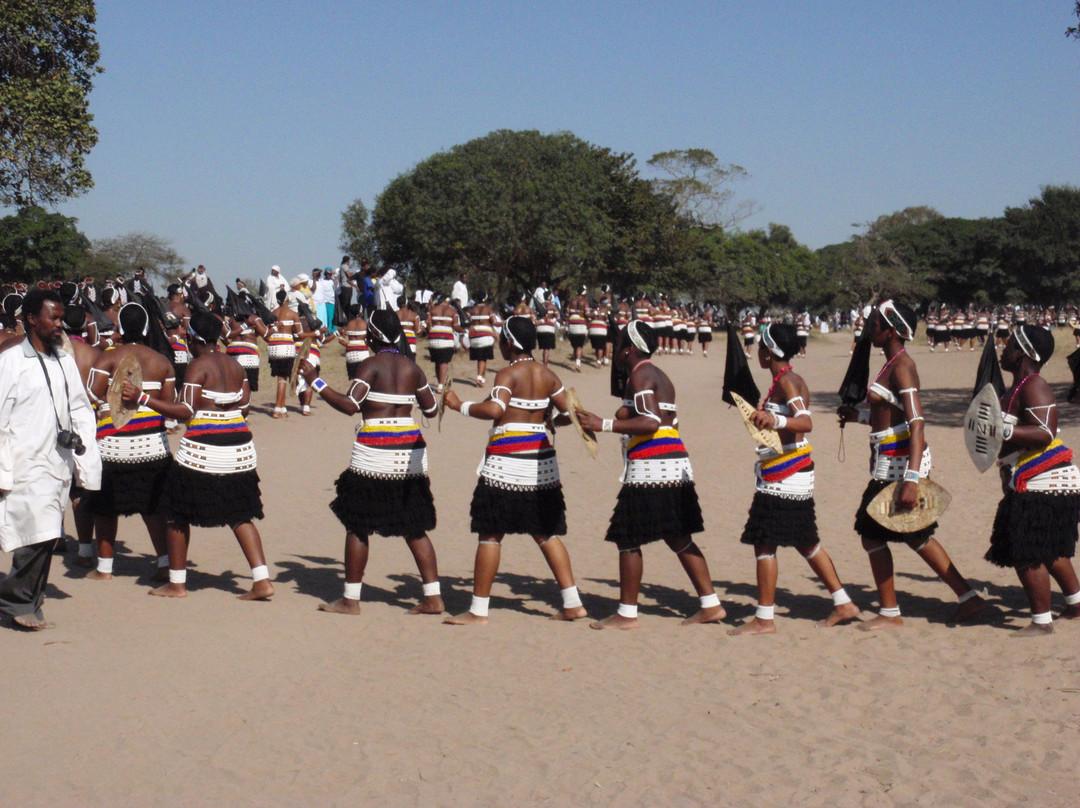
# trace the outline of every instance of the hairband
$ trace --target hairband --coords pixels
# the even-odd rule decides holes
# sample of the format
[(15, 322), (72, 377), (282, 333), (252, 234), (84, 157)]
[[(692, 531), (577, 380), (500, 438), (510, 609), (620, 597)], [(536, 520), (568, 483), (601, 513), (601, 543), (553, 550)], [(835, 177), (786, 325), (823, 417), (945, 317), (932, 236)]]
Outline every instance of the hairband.
[(643, 336), (641, 336), (638, 330), (640, 320), (631, 320), (627, 327), (627, 333), (633, 345), (640, 351), (647, 354), (650, 353), (646, 342)]
[(1023, 325), (1016, 325), (1013, 329), (1013, 334), (1016, 338), (1019, 345), (1024, 353), (1030, 358), (1036, 362), (1041, 362), (1040, 356), (1033, 346), (1025, 332)]
[(524, 350), (523, 345), (513, 333), (509, 327), (512, 320), (523, 317), (520, 315), (515, 315), (508, 318), (504, 323), (502, 329), (502, 335), (519, 350)]
[[(881, 303), (878, 307), (879, 312), (890, 326), (897, 330), (898, 334), (902, 339), (907, 340), (912, 339), (914, 332), (911, 326), (900, 313), (892, 299), (887, 299)], [(894, 314), (907, 332), (902, 334), (900, 330), (889, 318), (890, 313)]]
[(369, 319), (368, 326), (368, 331), (373, 332), (378, 340), (386, 344), (393, 344), (393, 341), (387, 338), (385, 334), (371, 321)]
[(762, 342), (775, 356), (782, 359), (784, 355), (784, 353), (779, 347), (771, 334), (771, 324), (762, 329)]
[(140, 304), (133, 302), (129, 302), (120, 308), (117, 319), (119, 330), (122, 336), (126, 333), (123, 324), (123, 312), (126, 308), (134, 306), (142, 312), (145, 318), (142, 328), (142, 336), (146, 337), (148, 333), (149, 316), (145, 308)]

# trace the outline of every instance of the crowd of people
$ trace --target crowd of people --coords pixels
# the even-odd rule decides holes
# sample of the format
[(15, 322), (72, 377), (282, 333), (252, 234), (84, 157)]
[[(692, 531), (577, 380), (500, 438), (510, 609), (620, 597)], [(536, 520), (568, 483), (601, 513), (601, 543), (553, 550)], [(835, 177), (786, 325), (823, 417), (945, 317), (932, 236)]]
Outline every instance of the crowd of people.
[[(445, 621), (456, 626), (486, 622), (504, 535), (532, 535), (561, 591), (560, 620), (586, 618), (566, 545), (566, 505), (550, 433), (576, 418), (584, 430), (621, 435), (625, 468), (606, 538), (617, 551), (621, 595), (614, 613), (591, 624), (598, 629), (635, 628), (645, 545), (663, 540), (684, 568), (701, 606), (685, 623), (719, 622), (727, 616), (694, 535), (704, 529), (690, 457), (680, 435), (674, 382), (654, 360), (710, 347), (715, 308), (674, 305), (663, 296), (617, 296), (605, 285), (592, 298), (585, 287), (562, 304), (545, 285), (497, 307), (460, 277), (448, 296), (422, 293), (410, 301), (394, 271), (350, 273), (343, 266), (286, 281), (275, 266), (258, 292), (239, 286), (220, 295), (201, 267), (158, 299), (141, 271), (125, 283), (60, 282), (4, 289), (0, 362), (0, 548), (13, 552), (11, 572), (0, 583), (0, 610), (17, 628), (48, 628), (42, 609), (51, 556), (60, 545), (65, 508), (72, 503), (80, 562), (96, 580), (111, 578), (118, 516), (140, 514), (156, 557), (154, 596), (185, 597), (191, 527), (230, 527), (251, 570), (251, 586), (242, 599), (268, 599), (275, 593), (256, 521), (263, 516), (255, 447), (246, 420), (259, 377), (262, 343), (277, 387), (274, 417), (285, 417), (290, 381), (306, 416), (315, 395), (346, 416), (361, 416), (349, 465), (338, 478), (331, 508), (345, 530), (343, 597), (320, 607), (334, 613), (357, 614), (372, 534), (403, 537), (413, 555), (423, 584), (416, 613), (444, 612), (435, 548), (428, 534), (436, 525), (424, 437), (412, 411), (432, 416), (441, 406), (491, 426), (470, 509), (472, 532), (478, 534), (471, 607)], [(1001, 402), (1003, 497), (994, 522), (987, 560), (1015, 569), (1031, 604), (1032, 619), (1023, 636), (1051, 632), (1050, 580), (1066, 595), (1065, 618), (1080, 617), (1080, 585), (1072, 565), (1080, 513), (1080, 474), (1058, 436), (1054, 392), (1038, 373), (1055, 349), (1051, 326), (1076, 326), (1075, 308), (1059, 315), (1000, 309), (971, 316), (934, 310), (927, 325), (965, 318), (957, 339), (999, 338), (1002, 368), (1014, 377)], [(739, 322), (744, 348), (773, 379), (751, 420), (757, 429), (776, 432), (777, 445), (761, 444), (743, 543), (754, 548), (759, 600), (753, 619), (729, 631), (735, 635), (774, 633), (778, 547), (795, 546), (833, 599), (826, 627), (849, 622), (859, 615), (816, 531), (810, 391), (790, 362), (806, 353), (810, 314), (757, 312)], [(841, 406), (838, 421), (870, 426), (871, 477), (855, 518), (879, 597), (879, 613), (858, 625), (867, 630), (901, 627), (891, 548), (906, 543), (958, 598), (954, 621), (967, 621), (986, 606), (934, 537), (936, 523), (915, 532), (892, 531), (869, 517), (868, 506), (883, 489), (895, 483), (897, 509), (912, 510), (932, 463), (925, 436), (917, 368), (906, 347), (916, 336), (915, 312), (888, 299), (860, 314), (852, 325), (885, 355), (883, 366), (864, 392), (868, 407)], [(597, 367), (610, 367), (612, 393), (622, 401), (610, 418), (575, 406), (549, 360), (561, 333), (569, 343), (568, 370), (582, 372), (582, 352), (588, 341)], [(493, 374), (489, 395), (472, 402), (447, 389), (448, 367), (459, 350), (476, 362), (475, 386), (486, 387), (496, 348), (507, 365)], [(348, 379), (338, 391), (321, 377), (322, 348), (334, 340), (343, 345)], [(424, 335), (436, 375), (434, 387), (413, 358)], [(183, 430), (174, 453), (167, 433)]]

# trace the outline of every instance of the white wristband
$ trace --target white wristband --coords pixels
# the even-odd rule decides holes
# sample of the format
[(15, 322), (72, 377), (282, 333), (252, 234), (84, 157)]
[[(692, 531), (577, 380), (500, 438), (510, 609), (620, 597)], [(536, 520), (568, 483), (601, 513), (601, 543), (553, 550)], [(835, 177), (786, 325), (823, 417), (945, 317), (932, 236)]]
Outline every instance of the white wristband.
[(909, 482), (918, 484), (921, 478), (920, 472), (916, 470), (910, 469), (904, 472), (903, 478), (904, 482)]
[(460, 413), (464, 416), (468, 417), (472, 402), (467, 401), (462, 403), (460, 409)]
[(139, 396), (138, 402), (140, 406), (146, 406), (150, 398), (149, 394), (144, 392)]
[(1014, 429), (1014, 425), (1010, 423), (1006, 422), (1003, 427), (1002, 434), (1003, 440), (1008, 441), (1010, 440), (1013, 434)]
[(784, 429), (787, 424), (787, 417), (781, 414), (774, 413), (773, 415), (775, 422), (774, 429), (779, 430)]
[(321, 394), (324, 389), (328, 386), (326, 382), (319, 377), (317, 377), (312, 383), (311, 385), (315, 392)]
[(613, 431), (613, 419), (603, 419), (602, 423), (602, 427), (601, 431), (609, 433)]

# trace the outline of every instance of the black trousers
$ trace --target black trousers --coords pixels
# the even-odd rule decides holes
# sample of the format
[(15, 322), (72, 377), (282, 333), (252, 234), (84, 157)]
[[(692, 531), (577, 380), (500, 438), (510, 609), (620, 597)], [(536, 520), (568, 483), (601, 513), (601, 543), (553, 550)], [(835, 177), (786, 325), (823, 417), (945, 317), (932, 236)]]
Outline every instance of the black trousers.
[(58, 540), (54, 539), (20, 548), (13, 553), (11, 571), (6, 577), (0, 580), (0, 614), (12, 617), (33, 614), (39, 620), (43, 619), (42, 606), (54, 549)]

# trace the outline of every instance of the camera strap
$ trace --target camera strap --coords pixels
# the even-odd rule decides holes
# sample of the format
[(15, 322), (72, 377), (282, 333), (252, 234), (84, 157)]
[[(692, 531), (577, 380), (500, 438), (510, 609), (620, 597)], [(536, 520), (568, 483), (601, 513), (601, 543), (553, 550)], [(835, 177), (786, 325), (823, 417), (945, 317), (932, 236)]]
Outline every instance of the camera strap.
[[(47, 387), (52, 403), (52, 408), (56, 422), (58, 431), (63, 430), (57, 411), (55, 399), (52, 390), (51, 379), (40, 352), (35, 350), (35, 355), (40, 365), (47, 382)], [(68, 412), (68, 430), (72, 430), (72, 423), (70, 407), (70, 392), (66, 376), (58, 358), (57, 363), (61, 370), (61, 374), (64, 381), (64, 385)]]

